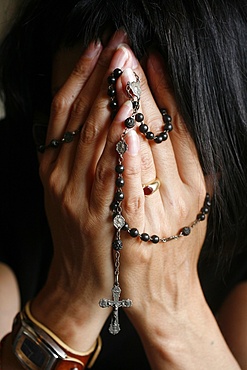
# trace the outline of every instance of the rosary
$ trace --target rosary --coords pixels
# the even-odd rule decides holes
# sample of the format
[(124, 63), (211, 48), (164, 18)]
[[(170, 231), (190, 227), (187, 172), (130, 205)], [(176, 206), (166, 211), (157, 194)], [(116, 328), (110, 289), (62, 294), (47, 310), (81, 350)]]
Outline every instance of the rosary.
[[(209, 212), (211, 201), (208, 192), (206, 195), (203, 206), (195, 221), (189, 226), (183, 227), (178, 234), (167, 237), (160, 237), (156, 235), (151, 236), (145, 232), (141, 233), (135, 228), (130, 228), (122, 214), (122, 202), (124, 199), (123, 186), (124, 188), (124, 179), (123, 175), (124, 171), (124, 153), (129, 149), (125, 139), (128, 132), (137, 125), (139, 125), (139, 132), (148, 140), (158, 144), (168, 139), (168, 134), (173, 128), (170, 116), (165, 109), (160, 109), (164, 124), (163, 131), (156, 135), (150, 131), (148, 127), (144, 122), (144, 115), (138, 111), (140, 106), (140, 99), (141, 95), (140, 80), (137, 74), (134, 72), (136, 81), (128, 82), (126, 86), (127, 95), (132, 103), (133, 111), (132, 115), (124, 121), (125, 127), (121, 135), (119, 140), (116, 144), (116, 151), (118, 154), (118, 163), (115, 168), (116, 176), (116, 190), (114, 199), (111, 205), (111, 210), (113, 214), (113, 225), (116, 231), (114, 240), (112, 246), (115, 252), (115, 257), (114, 284), (112, 290), (112, 300), (103, 298), (99, 302), (99, 306), (103, 308), (112, 307), (113, 311), (109, 328), (109, 332), (114, 335), (119, 334), (120, 328), (118, 313), (118, 309), (122, 307), (127, 308), (132, 306), (132, 299), (126, 299), (120, 300), (121, 290), (119, 283), (120, 263), (120, 252), (123, 247), (123, 243), (121, 239), (121, 232), (124, 231), (134, 238), (139, 238), (144, 242), (151, 242), (155, 244), (160, 243), (166, 243), (173, 240), (177, 240), (182, 237), (188, 236), (193, 228), (200, 222), (204, 220)], [(110, 106), (112, 110), (112, 118), (116, 115), (118, 109), (118, 105), (116, 97), (116, 81), (122, 75), (122, 70), (117, 67), (108, 78), (108, 95), (111, 99)], [(143, 186), (144, 195), (149, 195), (158, 190), (160, 183), (158, 179), (156, 179), (150, 183)]]

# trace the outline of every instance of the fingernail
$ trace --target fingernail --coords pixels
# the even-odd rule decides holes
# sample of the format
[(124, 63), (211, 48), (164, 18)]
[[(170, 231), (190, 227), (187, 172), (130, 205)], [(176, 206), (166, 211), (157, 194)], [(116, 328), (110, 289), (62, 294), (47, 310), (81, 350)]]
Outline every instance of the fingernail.
[(126, 31), (122, 28), (121, 28), (115, 32), (113, 36), (109, 42), (108, 46), (112, 48), (116, 48), (122, 43), (127, 42), (127, 35)]
[(120, 46), (119, 46), (116, 52), (112, 61), (112, 65), (113, 64), (119, 68), (123, 68), (124, 65), (129, 57), (129, 54), (127, 49), (122, 45)]
[(124, 122), (126, 118), (132, 114), (133, 106), (131, 102), (132, 101), (127, 100), (120, 108), (119, 111), (116, 116), (114, 120), (117, 122)]
[(97, 42), (91, 42), (85, 52), (85, 54), (87, 57), (92, 59), (93, 58), (97, 55), (98, 55), (99, 52), (102, 47), (102, 45), (100, 41), (100, 40), (95, 41)]
[(130, 130), (127, 135), (126, 137), (128, 146), (128, 153), (133, 156), (135, 156), (139, 153), (140, 147), (140, 142), (139, 137), (136, 132), (135, 130)]
[(123, 48), (121, 49), (125, 49), (126, 54), (128, 54), (128, 59), (130, 59), (132, 63), (131, 67), (133, 68), (131, 69), (136, 69), (138, 67), (139, 63), (138, 59), (135, 56), (133, 52), (129, 46), (129, 45), (125, 43), (126, 44), (120, 44), (118, 47), (118, 49)]

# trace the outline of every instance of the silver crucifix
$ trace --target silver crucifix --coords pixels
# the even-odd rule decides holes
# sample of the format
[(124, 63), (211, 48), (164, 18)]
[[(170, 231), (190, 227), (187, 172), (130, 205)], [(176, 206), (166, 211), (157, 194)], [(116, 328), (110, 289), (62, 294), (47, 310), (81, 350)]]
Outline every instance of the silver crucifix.
[(103, 308), (109, 307), (113, 307), (113, 309), (110, 326), (109, 327), (109, 332), (114, 335), (118, 334), (121, 329), (120, 329), (118, 313), (118, 309), (121, 307), (127, 308), (132, 306), (132, 301), (129, 299), (123, 300), (119, 300), (121, 292), (121, 288), (120, 288), (119, 284), (115, 283), (112, 289), (112, 294), (113, 298), (112, 300), (106, 299), (104, 298), (99, 301), (99, 306)]

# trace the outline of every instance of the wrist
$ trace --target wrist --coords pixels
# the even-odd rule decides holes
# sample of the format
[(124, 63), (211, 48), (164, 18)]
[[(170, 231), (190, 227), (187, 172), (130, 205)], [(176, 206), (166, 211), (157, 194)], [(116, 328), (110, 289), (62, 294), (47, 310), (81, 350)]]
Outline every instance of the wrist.
[(95, 342), (107, 318), (107, 312), (99, 307), (98, 301), (101, 297), (100, 293), (90, 296), (81, 288), (77, 290), (70, 290), (65, 288), (66, 286), (62, 284), (56, 283), (56, 287), (48, 281), (46, 285), (32, 302), (30, 310), (33, 317), (48, 328), (60, 338), (64, 342), (71, 347), (78, 351), (87, 351)]
[(233, 357), (221, 333), (214, 317), (206, 302), (201, 289), (196, 296), (192, 295), (190, 300), (182, 309), (181, 305), (179, 310), (168, 310), (163, 304), (154, 304), (149, 313), (142, 316), (137, 320), (136, 317), (131, 318), (132, 322), (137, 322), (136, 328), (142, 340), (149, 362), (155, 370), (162, 370), (165, 368), (168, 370), (182, 369), (187, 370), (193, 369), (214, 370), (224, 369), (229, 370), (239, 370), (239, 366)]
[(50, 330), (33, 317), (30, 311), (29, 302), (23, 311), (18, 314), (14, 320), (12, 334), (12, 346), (13, 352), (18, 360), (25, 369), (44, 369), (48, 370), (55, 369), (59, 370), (75, 368), (79, 370), (86, 367), (91, 368), (97, 357), (101, 349), (101, 340), (99, 336), (92, 347), (85, 352), (79, 352), (71, 348), (59, 338)]

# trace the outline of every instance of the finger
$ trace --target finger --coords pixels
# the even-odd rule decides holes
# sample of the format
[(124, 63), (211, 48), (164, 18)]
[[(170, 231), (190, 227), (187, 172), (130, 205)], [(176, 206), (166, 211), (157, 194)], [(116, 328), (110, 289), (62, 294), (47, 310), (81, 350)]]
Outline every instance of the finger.
[(204, 180), (197, 152), (195, 145), (187, 129), (178, 112), (176, 104), (171, 92), (171, 89), (166, 79), (164, 64), (161, 57), (158, 53), (156, 53), (149, 56), (147, 64), (147, 73), (149, 82), (156, 101), (159, 107), (163, 107), (165, 106), (171, 114), (173, 118), (173, 130), (170, 134), (170, 137), (175, 157), (180, 178), (186, 184), (191, 186), (193, 184), (198, 188), (200, 188), (204, 182)]
[[(156, 178), (156, 170), (155, 168), (151, 150), (150, 146), (147, 140), (145, 140), (143, 136), (140, 133), (138, 128), (137, 127), (135, 128), (140, 138), (141, 154), (141, 163), (142, 183), (144, 184)], [(127, 67), (126, 71), (125, 69), (121, 78), (121, 85), (119, 86), (119, 90), (121, 90), (121, 86), (122, 86), (122, 90), (124, 90), (126, 96), (126, 89), (127, 85), (129, 82), (133, 82), (136, 80), (136, 76), (134, 74), (132, 69)], [(141, 110), (141, 105), (139, 111), (140, 112)]]
[[(104, 150), (107, 140), (108, 133), (111, 122), (111, 113), (109, 106), (110, 99), (107, 94), (108, 88), (107, 78), (117, 67), (124, 68), (129, 65), (135, 65), (136, 62), (131, 58), (124, 48), (120, 47), (115, 53), (108, 67), (107, 71), (101, 80), (102, 80), (97, 97), (95, 99), (89, 115), (88, 116), (83, 127), (78, 145), (73, 168), (73, 172), (74, 180), (77, 181), (77, 186), (81, 186), (77, 179), (84, 179), (85, 186), (87, 186), (87, 190), (90, 192), (97, 164)], [(108, 157), (108, 161), (112, 162), (112, 157)]]
[[(153, 140), (148, 140), (145, 136), (141, 134), (142, 178), (142, 183), (144, 184), (154, 180), (157, 176), (160, 181), (164, 192), (168, 195), (174, 193), (175, 187), (179, 185), (180, 180), (177, 168), (176, 160), (174, 154), (172, 145), (169, 139), (160, 144), (156, 144)], [(144, 113), (144, 121), (148, 126), (150, 131), (157, 133), (162, 132), (164, 125), (161, 114), (153, 98), (151, 93), (141, 66), (139, 64), (135, 71), (140, 78), (142, 91), (141, 96), (141, 100), (139, 112)], [(126, 86), (128, 79), (134, 80), (136, 79), (128, 75), (129, 71), (126, 71), (123, 75), (122, 84)]]
[[(71, 131), (75, 129), (73, 128), (82, 126), (81, 138), (78, 143), (79, 147), (76, 145), (70, 146), (69, 150), (64, 145), (61, 149), (59, 160), (66, 165), (71, 168), (74, 161), (76, 154), (84, 143), (88, 146), (92, 144), (92, 145), (97, 136), (102, 142), (104, 138), (103, 131), (99, 138), (99, 127), (102, 127), (101, 122), (108, 123), (109, 125), (109, 111), (107, 108), (108, 103), (107, 90), (107, 78), (105, 78), (106, 73), (109, 68), (109, 65), (114, 55), (115, 60), (119, 62), (120, 64), (125, 62), (126, 56), (116, 50), (122, 42), (126, 40), (126, 35), (122, 30), (118, 30), (114, 35), (99, 57), (93, 71), (81, 90), (79, 94), (71, 108), (70, 118), (66, 130)], [(95, 159), (97, 153), (100, 152), (101, 145), (97, 145), (94, 151)], [(83, 158), (85, 163), (87, 158), (84, 153)]]
[[(50, 117), (47, 134), (46, 145), (50, 143), (52, 139), (62, 140), (69, 118), (71, 107), (89, 76), (93, 69), (102, 49), (101, 44), (92, 42), (85, 51), (79, 60), (67, 81), (55, 96), (52, 103)], [(50, 148), (40, 157), (42, 162), (45, 158), (46, 163), (50, 163), (56, 159), (59, 152)], [(79, 127), (74, 127), (73, 130), (75, 130)]]
[[(118, 176), (122, 176), (122, 171), (121, 173), (115, 168), (119, 163), (118, 158), (119, 156), (116, 149), (116, 145), (121, 141), (121, 136), (123, 132), (123, 123), (125, 119), (132, 111), (132, 104), (127, 100), (120, 108), (112, 123), (108, 132), (105, 148), (99, 161), (98, 161), (91, 193), (91, 205), (94, 210), (98, 209), (100, 204), (102, 203), (102, 207), (107, 207), (108, 209), (114, 199), (116, 188), (116, 180)], [(128, 147), (128, 154), (135, 156), (134, 151), (138, 152), (138, 142), (133, 144), (134, 139), (130, 140), (129, 133), (124, 139)], [(124, 160), (122, 164), (124, 168), (126, 163), (126, 172), (124, 169), (124, 179), (131, 170), (131, 166), (133, 166), (133, 171), (137, 172), (138, 168), (140, 172), (140, 164), (139, 166), (134, 163), (129, 166), (127, 152), (124, 155)], [(125, 189), (129, 187), (124, 184), (121, 187)], [(100, 198), (104, 193), (104, 199)]]

